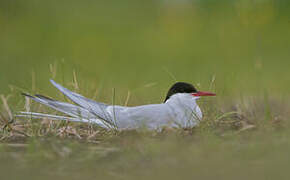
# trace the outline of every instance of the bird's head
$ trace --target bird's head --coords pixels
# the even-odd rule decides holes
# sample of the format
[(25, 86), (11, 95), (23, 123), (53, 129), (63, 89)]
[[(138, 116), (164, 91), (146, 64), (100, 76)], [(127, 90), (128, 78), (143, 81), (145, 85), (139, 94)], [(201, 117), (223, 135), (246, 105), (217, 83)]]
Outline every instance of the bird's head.
[(202, 91), (199, 91), (191, 84), (183, 82), (177, 82), (170, 88), (168, 92), (164, 102), (165, 102), (172, 96), (176, 94), (181, 93), (189, 95), (192, 97), (196, 97), (193, 99), (196, 99), (203, 96), (216, 96), (216, 94), (214, 93)]

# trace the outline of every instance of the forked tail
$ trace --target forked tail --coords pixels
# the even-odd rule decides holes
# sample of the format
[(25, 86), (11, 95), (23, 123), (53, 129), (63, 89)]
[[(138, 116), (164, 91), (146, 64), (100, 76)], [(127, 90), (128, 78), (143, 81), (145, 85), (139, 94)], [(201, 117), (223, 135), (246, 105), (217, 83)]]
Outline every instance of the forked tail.
[(20, 112), (15, 116), (18, 117), (41, 119), (60, 120), (76, 122), (93, 123), (98, 125), (99, 126), (104, 128), (109, 129), (113, 128), (112, 124), (111, 124), (105, 120), (101, 119), (93, 113), (86, 109), (82, 107), (68, 103), (64, 102), (57, 101), (47, 97), (41, 95), (37, 95), (33, 96), (26, 94), (23, 93), (24, 96), (49, 107), (65, 114), (69, 115), (71, 117), (64, 116), (60, 116), (48, 114), (32, 112)]

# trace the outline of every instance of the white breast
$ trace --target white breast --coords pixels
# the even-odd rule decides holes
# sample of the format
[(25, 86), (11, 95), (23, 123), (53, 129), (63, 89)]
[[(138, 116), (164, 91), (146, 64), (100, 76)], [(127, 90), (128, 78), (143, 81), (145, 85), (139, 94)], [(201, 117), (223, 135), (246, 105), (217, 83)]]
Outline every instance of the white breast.
[(183, 128), (187, 128), (197, 126), (200, 121), (202, 118), (202, 114), (201, 110), (197, 104), (196, 101), (199, 97), (194, 97), (190, 94), (184, 93), (180, 93), (172, 96), (166, 103), (167, 104), (171, 107), (172, 112), (174, 112), (174, 114), (177, 125)]

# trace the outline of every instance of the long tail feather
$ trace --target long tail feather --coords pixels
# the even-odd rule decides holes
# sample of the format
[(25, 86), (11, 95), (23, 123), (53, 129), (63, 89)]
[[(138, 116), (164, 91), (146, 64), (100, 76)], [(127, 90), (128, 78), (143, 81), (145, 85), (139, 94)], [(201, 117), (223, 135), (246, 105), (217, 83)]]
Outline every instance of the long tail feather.
[(35, 101), (52, 108), (56, 110), (66, 114), (70, 116), (78, 118), (78, 117), (82, 117), (84, 119), (89, 119), (94, 117), (96, 117), (92, 114), (87, 110), (81, 107), (71, 104), (54, 100), (46, 98), (46, 97), (38, 95), (36, 97), (26, 94), (23, 93), (23, 95)]
[(89, 121), (82, 119), (84, 120), (82, 120), (75, 118), (63, 116), (60, 116), (48, 114), (41, 113), (29, 112), (19, 112), (19, 114), (16, 114), (15, 117), (22, 117), (31, 118), (29, 117), (36, 118), (48, 118), (52, 120), (61, 120), (77, 122), (87, 122)]
[[(40, 95), (33, 96), (26, 94), (23, 93), (23, 95), (35, 101), (54, 109), (58, 111), (66, 114), (72, 117), (71, 119), (66, 118), (62, 119), (60, 118), (62, 117), (57, 117), (59, 121), (60, 120), (67, 120), (72, 121), (76, 120), (78, 122), (82, 121), (83, 122), (90, 122), (95, 123), (103, 127), (111, 127), (111, 124), (110, 124), (96, 116), (87, 110), (83, 108), (82, 107), (67, 103), (54, 100), (50, 98)], [(34, 114), (35, 117), (38, 118), (44, 114)], [(27, 116), (31, 115), (31, 113), (27, 111)], [(53, 117), (53, 114), (48, 116)], [(48, 117), (47, 115), (46, 113), (46, 117)]]
[(101, 127), (105, 128), (109, 128), (109, 127), (104, 125), (100, 120), (96, 119), (87, 120), (85, 119), (71, 118), (73, 117), (60, 116), (48, 114), (41, 113), (29, 112), (18, 112), (20, 113), (14, 116), (17, 117), (31, 118), (36, 119), (44, 119), (46, 118), (50, 120), (58, 120), (67, 121), (76, 122), (89, 123), (93, 123), (99, 125)]
[(106, 108), (109, 106), (103, 103), (96, 102), (90, 99), (86, 98), (81, 95), (74, 92), (72, 92), (66, 88), (65, 88), (59, 84), (52, 80), (50, 80), (51, 83), (66, 96), (72, 101), (77, 104), (86, 109), (90, 112), (99, 117), (102, 119), (106, 120), (109, 123), (113, 122), (112, 121), (109, 114), (106, 112)]

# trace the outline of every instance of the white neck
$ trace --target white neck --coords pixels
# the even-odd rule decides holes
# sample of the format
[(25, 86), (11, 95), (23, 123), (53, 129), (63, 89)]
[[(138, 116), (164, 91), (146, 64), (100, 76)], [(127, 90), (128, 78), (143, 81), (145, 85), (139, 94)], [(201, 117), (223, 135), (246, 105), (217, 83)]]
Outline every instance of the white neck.
[(169, 105), (174, 112), (177, 119), (180, 124), (186, 126), (189, 126), (184, 124), (189, 122), (194, 125), (196, 125), (202, 117), (202, 113), (199, 107), (196, 102), (197, 99), (199, 99), (199, 97), (195, 97), (193, 96), (189, 93), (177, 93), (169, 98), (165, 103)]

